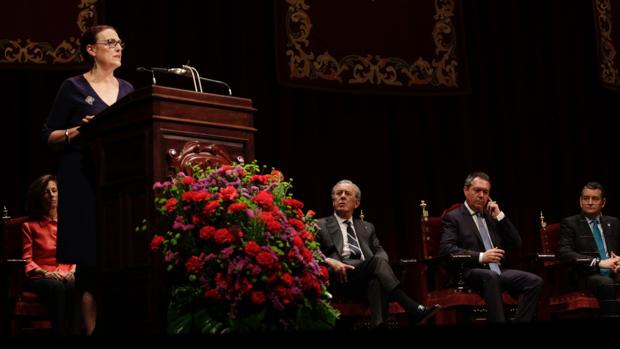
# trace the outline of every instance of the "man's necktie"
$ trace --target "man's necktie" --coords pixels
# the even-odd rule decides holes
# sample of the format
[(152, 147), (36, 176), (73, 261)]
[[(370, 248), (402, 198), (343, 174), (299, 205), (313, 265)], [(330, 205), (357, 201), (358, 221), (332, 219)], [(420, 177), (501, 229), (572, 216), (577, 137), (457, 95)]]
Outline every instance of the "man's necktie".
[[(493, 248), (492, 242), (491, 244), (490, 236), (485, 226), (480, 213), (475, 214), (479, 230), (485, 249), (486, 251)], [(496, 263), (489, 263), (490, 269), (498, 274), (502, 274), (499, 265)]]
[[(599, 253), (601, 260), (607, 259), (608, 258), (601, 232), (598, 226), (598, 220), (591, 220), (592, 226), (592, 230), (593, 234)], [(600, 269), (600, 274), (605, 276), (609, 276), (612, 270), (608, 269)]]
[(350, 259), (358, 259), (360, 258), (362, 254), (360, 246), (356, 237), (355, 231), (354, 231), (352, 227), (352, 223), (349, 219), (344, 222), (347, 226), (347, 237), (349, 250), (351, 251), (349, 258)]

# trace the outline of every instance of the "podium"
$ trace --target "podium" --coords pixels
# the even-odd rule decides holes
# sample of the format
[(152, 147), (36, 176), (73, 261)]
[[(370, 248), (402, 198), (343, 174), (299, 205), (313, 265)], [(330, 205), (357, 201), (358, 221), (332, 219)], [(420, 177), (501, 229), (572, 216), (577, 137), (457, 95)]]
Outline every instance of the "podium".
[(167, 157), (182, 150), (187, 143), (197, 141), (201, 144), (214, 144), (225, 150), (234, 158), (241, 156), (247, 161), (254, 160), (254, 135), (256, 130), (253, 126), (254, 109), (250, 99), (202, 93), (160, 86), (148, 86), (125, 97), (98, 115), (83, 130), (84, 140), (90, 144), (96, 169), (97, 225), (98, 316), (96, 329), (99, 333), (116, 335), (157, 334), (164, 333), (168, 296), (159, 254), (150, 250), (150, 241), (153, 235), (153, 225), (145, 232), (136, 229), (144, 219), (151, 223), (161, 219), (154, 206), (153, 184), (164, 179), (171, 174)]

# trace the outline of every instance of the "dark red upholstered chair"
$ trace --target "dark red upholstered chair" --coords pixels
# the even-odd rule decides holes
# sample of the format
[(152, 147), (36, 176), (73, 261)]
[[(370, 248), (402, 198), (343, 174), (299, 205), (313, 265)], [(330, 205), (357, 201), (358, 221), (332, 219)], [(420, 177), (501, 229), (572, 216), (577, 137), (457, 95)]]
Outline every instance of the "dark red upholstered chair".
[(541, 211), (540, 218), (540, 225), (541, 251), (537, 256), (543, 268), (543, 275), (547, 286), (548, 300), (547, 311), (550, 318), (567, 318), (590, 317), (595, 316), (598, 312), (599, 307), (597, 299), (588, 291), (580, 291), (572, 289), (569, 282), (570, 279), (568, 266), (560, 262), (556, 255), (559, 237), (560, 227), (560, 223), (547, 224)]
[[(422, 210), (421, 221), (422, 255), (421, 261), (424, 266), (419, 277), (426, 304), (439, 304), (443, 307), (434, 318), (435, 324), (446, 325), (461, 323), (482, 322), (486, 321), (486, 305), (484, 299), (477, 293), (466, 287), (463, 276), (464, 265), (471, 257), (467, 255), (453, 255), (448, 258), (439, 257), (439, 248), (442, 227), (441, 222), (442, 217), (452, 210), (459, 208), (462, 204), (458, 202), (442, 212), (442, 216), (429, 216), (426, 202), (422, 199), (420, 206)], [(516, 310), (517, 300), (504, 291), (503, 299), (506, 306), (508, 317), (512, 316)], [(454, 285), (446, 287), (449, 279), (448, 264), (459, 272)]]
[(1, 264), (2, 284), (0, 288), (2, 292), (0, 303), (2, 304), (2, 330), (5, 335), (15, 336), (38, 335), (44, 335), (51, 334), (51, 323), (47, 317), (48, 313), (47, 306), (42, 303), (36, 293), (23, 290), (23, 286), (26, 279), (24, 270), (25, 262), (21, 257), (22, 251), (22, 241), (21, 224), (26, 221), (28, 217), (20, 217), (11, 219), (5, 206), (3, 210), (2, 225), (2, 251)]

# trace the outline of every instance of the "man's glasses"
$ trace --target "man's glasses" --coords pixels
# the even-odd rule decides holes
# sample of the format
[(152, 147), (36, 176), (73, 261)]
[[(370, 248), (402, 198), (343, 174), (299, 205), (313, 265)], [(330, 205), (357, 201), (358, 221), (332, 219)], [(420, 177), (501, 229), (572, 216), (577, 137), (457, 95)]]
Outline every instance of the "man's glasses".
[(117, 45), (120, 45), (121, 49), (125, 47), (125, 43), (121, 40), (109, 39), (108, 40), (95, 42), (97, 43), (95, 44), (102, 44), (106, 45), (109, 49), (113, 49), (117, 47)]

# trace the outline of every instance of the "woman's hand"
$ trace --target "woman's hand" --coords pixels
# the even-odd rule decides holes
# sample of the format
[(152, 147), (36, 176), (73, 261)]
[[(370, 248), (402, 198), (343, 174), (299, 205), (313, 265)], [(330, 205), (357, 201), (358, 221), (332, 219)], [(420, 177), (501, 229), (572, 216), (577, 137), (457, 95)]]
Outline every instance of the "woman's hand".
[(44, 278), (52, 279), (54, 280), (63, 281), (64, 277), (64, 276), (62, 273), (58, 272), (48, 272), (44, 274)]
[(75, 276), (74, 271), (69, 271), (71, 272), (66, 273), (64, 277), (64, 280), (67, 282), (74, 282), (75, 280)]
[(83, 118), (82, 119), (80, 123), (80, 126), (82, 126), (89, 123), (94, 117), (93, 115), (88, 115)]

